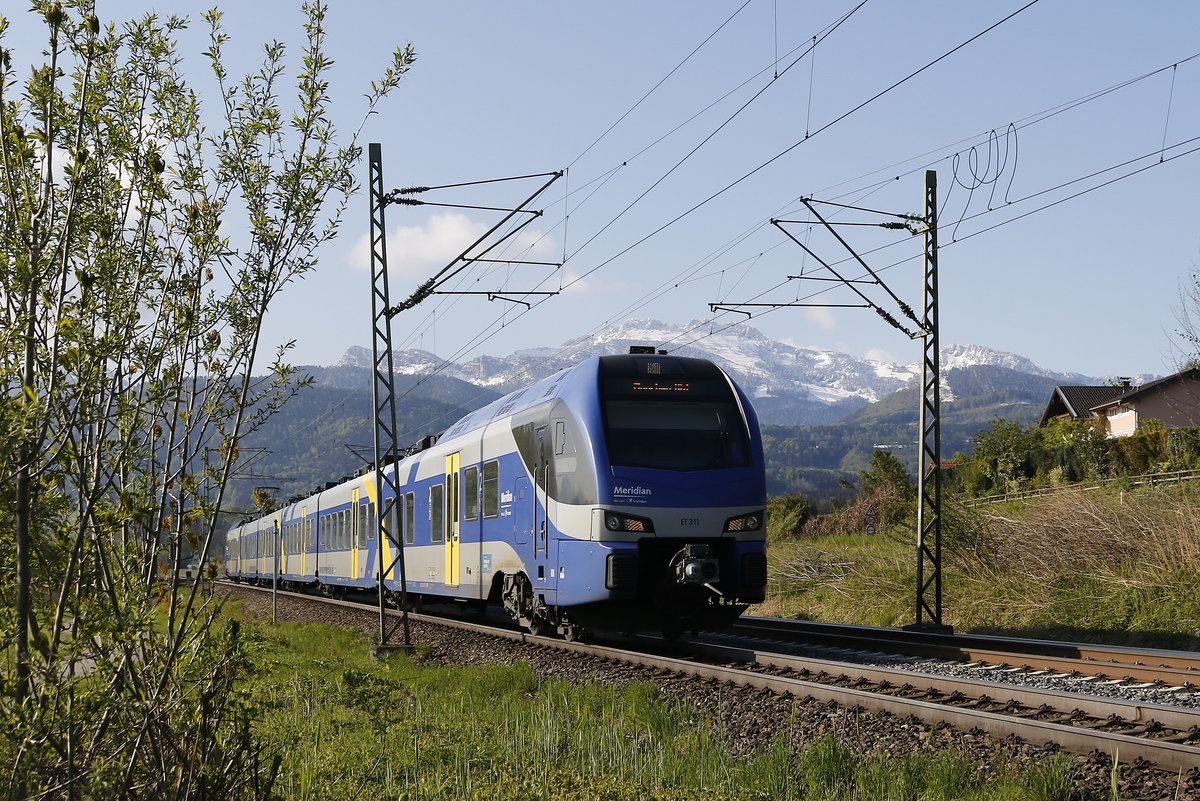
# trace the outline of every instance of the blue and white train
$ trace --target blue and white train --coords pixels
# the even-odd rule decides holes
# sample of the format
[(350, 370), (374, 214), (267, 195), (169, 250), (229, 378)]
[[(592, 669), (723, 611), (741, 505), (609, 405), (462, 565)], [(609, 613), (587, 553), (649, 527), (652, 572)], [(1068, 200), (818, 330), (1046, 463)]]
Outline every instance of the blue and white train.
[[(636, 348), (628, 355), (596, 356), (465, 416), (425, 448), (388, 467), (396, 485), (394, 536), (402, 540), (408, 594), (500, 604), (533, 633), (554, 630), (572, 639), (583, 629), (678, 631), (727, 624), (765, 595), (765, 469), (757, 418), (745, 394), (713, 362)], [(265, 583), (277, 576), (286, 586), (320, 587), (324, 592), (377, 588), (382, 564), (385, 592), (399, 594), (400, 570), (393, 546), (376, 531), (376, 475), (368, 472), (289, 503), (266, 516), (233, 527), (228, 534), (224, 563), (230, 578)]]

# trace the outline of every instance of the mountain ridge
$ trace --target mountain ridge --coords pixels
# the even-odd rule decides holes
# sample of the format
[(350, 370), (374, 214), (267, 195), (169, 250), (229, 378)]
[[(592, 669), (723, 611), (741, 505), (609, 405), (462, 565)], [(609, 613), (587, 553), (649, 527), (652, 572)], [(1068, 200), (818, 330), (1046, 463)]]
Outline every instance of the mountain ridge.
[[(747, 324), (703, 335), (703, 321), (672, 325), (650, 318), (639, 318), (608, 327), (601, 332), (568, 339), (557, 349), (548, 347), (519, 350), (505, 357), (482, 355), (463, 363), (450, 362), (420, 349), (397, 350), (393, 355), (397, 375), (413, 376), (434, 375), (503, 394), (540, 379), (591, 356), (627, 352), (629, 345), (653, 345), (677, 355), (709, 358), (723, 368), (751, 396), (763, 422), (778, 424), (833, 423), (858, 409), (881, 400), (920, 379), (920, 365), (890, 363), (814, 347), (799, 346), (771, 339)], [(1110, 379), (1042, 368), (1024, 356), (983, 346), (954, 344), (941, 347), (941, 373), (979, 366), (999, 367), (1018, 373), (1052, 379), (1058, 384), (1101, 384)], [(368, 349), (352, 346), (331, 369), (371, 369), (372, 362)], [(955, 395), (948, 384), (943, 387), (942, 402), (954, 403)], [(690, 339), (683, 346), (672, 349), (671, 345)]]

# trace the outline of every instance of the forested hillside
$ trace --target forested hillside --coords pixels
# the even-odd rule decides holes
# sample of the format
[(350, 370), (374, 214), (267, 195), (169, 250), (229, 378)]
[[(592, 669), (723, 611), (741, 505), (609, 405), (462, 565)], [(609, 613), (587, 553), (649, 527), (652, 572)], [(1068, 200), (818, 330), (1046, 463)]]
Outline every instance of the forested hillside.
[[(917, 438), (919, 389), (913, 385), (854, 412), (841, 421), (827, 425), (762, 427), (768, 465), (769, 491), (773, 494), (799, 492), (819, 500), (848, 497), (851, 492), (838, 481), (854, 481), (858, 471), (866, 468), (877, 448), (888, 448), (915, 474), (917, 469)], [(949, 461), (956, 452), (969, 452), (971, 437), (999, 417), (1025, 425), (1038, 420), (1056, 384), (1055, 380), (994, 366), (974, 366), (946, 372), (944, 382), (941, 422), (943, 461)]]
[[(339, 386), (322, 373), (322, 382), (305, 387), (283, 407), (283, 411), (268, 419), (264, 425), (244, 440), (241, 474), (235, 476), (227, 508), (249, 508), (254, 486), (278, 487), (273, 493), (279, 500), (304, 493), (325, 482), (339, 479), (365, 466), (372, 457), (372, 400), (369, 388)], [(453, 379), (434, 379), (417, 388), (414, 377), (396, 376), (398, 442), (401, 448), (411, 446), (426, 435), (439, 433), (468, 412), (497, 398), (496, 394)]]

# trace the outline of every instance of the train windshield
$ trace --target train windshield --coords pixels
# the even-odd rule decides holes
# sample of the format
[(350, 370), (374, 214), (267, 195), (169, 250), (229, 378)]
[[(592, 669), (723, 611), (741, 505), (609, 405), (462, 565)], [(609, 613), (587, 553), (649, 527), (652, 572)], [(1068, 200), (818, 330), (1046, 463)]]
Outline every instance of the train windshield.
[[(665, 364), (628, 357), (605, 357), (618, 363), (602, 368), (606, 436), (610, 461), (617, 466), (683, 471), (722, 469), (746, 466), (751, 462), (746, 424), (728, 380), (710, 363), (687, 359), (662, 360)], [(667, 365), (674, 368), (681, 361), (684, 371), (663, 368)]]

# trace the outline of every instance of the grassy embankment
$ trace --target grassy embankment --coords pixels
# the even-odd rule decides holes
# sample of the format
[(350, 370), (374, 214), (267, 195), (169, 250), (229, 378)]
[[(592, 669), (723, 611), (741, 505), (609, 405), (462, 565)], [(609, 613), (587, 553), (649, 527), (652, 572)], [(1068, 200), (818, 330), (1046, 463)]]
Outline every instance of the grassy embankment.
[(572, 684), (538, 678), (526, 664), (461, 668), (425, 664), (421, 658), (394, 654), (378, 661), (368, 656), (366, 639), (358, 632), (324, 627), (250, 622), (244, 628), (251, 674), (243, 690), (262, 715), (260, 731), (282, 757), (276, 792), (292, 801), (370, 797), (435, 801), (455, 799), (733, 799), (864, 799), (922, 798), (931, 801), (1068, 801), (1074, 773), (1068, 757), (1053, 757), (1033, 771), (983, 779), (968, 761), (954, 752), (916, 754), (902, 762), (865, 756), (862, 742), (830, 736), (800, 749), (783, 740), (749, 757), (733, 757), (720, 724), (665, 701), (647, 685)]
[[(1194, 484), (1060, 493), (1051, 497), (972, 509), (949, 503), (944, 518), (944, 620), (957, 630), (1200, 650), (1200, 486)], [(771, 591), (769, 600), (751, 613), (887, 626), (912, 623), (915, 554), (911, 521), (875, 536), (845, 535), (771, 542)]]

